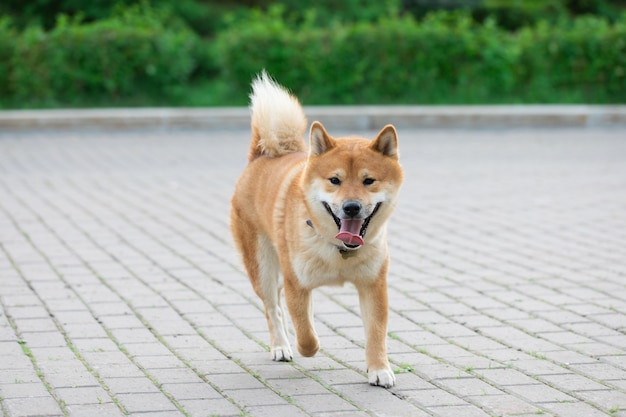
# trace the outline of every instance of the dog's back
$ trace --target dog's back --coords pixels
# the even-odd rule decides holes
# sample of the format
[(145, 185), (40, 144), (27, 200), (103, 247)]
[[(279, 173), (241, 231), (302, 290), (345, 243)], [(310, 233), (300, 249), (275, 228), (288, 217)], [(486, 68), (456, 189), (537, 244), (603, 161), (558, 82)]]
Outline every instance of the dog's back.
[(307, 120), (299, 101), (263, 71), (252, 83), (251, 104), (251, 125), (252, 135), (248, 155), (248, 165), (237, 182), (236, 191), (233, 196), (231, 214), (231, 226), (238, 246), (250, 244), (250, 240), (256, 240), (257, 236), (264, 235), (273, 240), (279, 239), (277, 235), (282, 226), (276, 219), (280, 215), (286, 190), (301, 171), (301, 162), (305, 160), (307, 149), (304, 137), (307, 126)]
[(252, 83), (251, 104), (252, 115), (251, 119), (252, 137), (249, 150), (248, 161), (250, 162), (262, 155), (272, 157), (276, 157), (295, 152), (306, 152), (304, 137), (307, 126), (307, 120), (298, 99), (293, 96), (269, 77), (266, 73), (262, 72)]

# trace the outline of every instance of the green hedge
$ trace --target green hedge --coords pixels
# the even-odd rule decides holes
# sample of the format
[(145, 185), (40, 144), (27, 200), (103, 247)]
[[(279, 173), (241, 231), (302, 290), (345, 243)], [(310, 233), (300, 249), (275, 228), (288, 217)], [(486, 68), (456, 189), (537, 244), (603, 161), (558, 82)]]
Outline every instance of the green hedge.
[(572, 21), (563, 21), (553, 26), (542, 24), (531, 30), (523, 30), (518, 38), (523, 47), (519, 56), (520, 70), (519, 83), (541, 96), (555, 90), (568, 90), (575, 89), (590, 97), (601, 95), (614, 102), (626, 103), (626, 15), (611, 26), (603, 19), (591, 17), (582, 17)]
[(115, 17), (90, 23), (83, 23), (62, 17), (51, 32), (33, 28), (19, 32), (5, 19), (0, 19), (0, 107), (56, 106), (97, 103), (108, 105), (129, 102), (129, 98), (142, 97), (136, 104), (153, 105), (157, 96), (164, 105), (245, 103), (251, 79), (264, 68), (283, 84), (295, 91), (306, 104), (430, 103), (552, 103), (557, 102), (626, 103), (626, 14), (612, 22), (599, 17), (581, 17), (552, 24), (544, 23), (516, 32), (505, 31), (491, 19), (479, 24), (464, 12), (433, 12), (419, 22), (410, 17), (392, 18), (354, 23), (331, 22), (322, 26), (317, 15), (293, 16), (280, 7), (271, 7), (267, 12), (253, 11), (233, 21), (213, 40), (202, 40), (185, 25), (165, 14), (140, 4), (120, 12)]
[[(87, 24), (81, 24), (62, 17), (50, 33), (37, 28), (29, 28), (14, 39), (10, 56), (0, 73), (0, 83), (5, 85), (9, 96), (19, 103), (38, 102), (53, 102), (66, 103), (86, 97), (103, 96), (113, 99), (134, 94), (140, 91), (163, 93), (169, 86), (188, 82), (201, 54), (200, 41), (190, 30), (174, 23), (166, 24), (166, 19), (154, 11), (132, 8), (114, 18)], [(8, 25), (0, 26), (0, 56), (3, 52), (3, 40), (11, 30)]]
[(15, 51), (14, 47), (17, 36), (16, 32), (11, 27), (8, 19), (0, 19), (0, 97), (7, 97), (10, 93), (8, 85), (10, 72), (10, 66), (8, 64), (14, 55)]
[(467, 13), (451, 12), (429, 14), (421, 23), (409, 18), (383, 20), (376, 23), (361, 23), (325, 28), (305, 23), (298, 26), (285, 23), (281, 9), (271, 9), (267, 14), (258, 13), (247, 22), (240, 22), (221, 34), (216, 41), (216, 56), (224, 78), (238, 91), (246, 91), (251, 78), (264, 67), (281, 82), (299, 93), (306, 103), (411, 103), (464, 102), (525, 102), (575, 99), (579, 101), (600, 102), (626, 102), (625, 56), (626, 16), (613, 25), (600, 18), (585, 17), (552, 26), (545, 24), (517, 33), (511, 33), (498, 28), (492, 20), (476, 24)]

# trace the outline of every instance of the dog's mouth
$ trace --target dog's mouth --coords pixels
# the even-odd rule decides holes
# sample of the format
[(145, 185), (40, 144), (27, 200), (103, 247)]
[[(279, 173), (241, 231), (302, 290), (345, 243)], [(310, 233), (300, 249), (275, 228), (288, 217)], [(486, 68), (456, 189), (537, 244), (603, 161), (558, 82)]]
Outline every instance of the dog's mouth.
[(337, 226), (339, 231), (335, 238), (341, 240), (346, 248), (351, 249), (357, 249), (364, 244), (364, 238), (368, 227), (372, 218), (377, 212), (382, 203), (378, 202), (371, 214), (366, 219), (341, 219), (336, 216), (330, 207), (325, 201), (323, 204), (328, 213), (331, 215)]

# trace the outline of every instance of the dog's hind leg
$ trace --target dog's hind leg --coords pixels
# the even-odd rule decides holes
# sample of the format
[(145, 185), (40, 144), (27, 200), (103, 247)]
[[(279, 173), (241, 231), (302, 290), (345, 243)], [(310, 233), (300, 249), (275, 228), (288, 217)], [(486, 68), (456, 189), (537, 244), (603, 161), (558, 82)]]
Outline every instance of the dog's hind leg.
[[(282, 285), (279, 274), (280, 268), (276, 251), (269, 238), (259, 233), (255, 247), (254, 254), (248, 254), (246, 262), (244, 254), (244, 262), (254, 289), (263, 302), (270, 335), (270, 346), (273, 361), (291, 361), (294, 357), (287, 336), (287, 318), (281, 303)], [(252, 264), (248, 268), (248, 263)]]
[(293, 355), (287, 336), (287, 318), (282, 305), (281, 298), (283, 287), (279, 274), (280, 272), (280, 267), (277, 254), (275, 249), (269, 238), (263, 235), (259, 235), (258, 244), (257, 258), (259, 266), (259, 288), (257, 292), (263, 300), (270, 334), (270, 342), (272, 357), (274, 361), (292, 361)]

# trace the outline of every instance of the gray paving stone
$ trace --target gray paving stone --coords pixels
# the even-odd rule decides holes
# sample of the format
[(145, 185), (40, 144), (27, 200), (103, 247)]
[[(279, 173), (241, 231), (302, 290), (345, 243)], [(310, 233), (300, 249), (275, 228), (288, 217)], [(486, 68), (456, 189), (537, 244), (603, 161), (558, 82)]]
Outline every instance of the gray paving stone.
[(453, 378), (451, 379), (441, 379), (437, 381), (438, 385), (441, 386), (449, 392), (454, 393), (460, 397), (483, 395), (499, 395), (504, 393), (501, 389), (476, 378)]
[(130, 377), (108, 378), (106, 380), (106, 384), (112, 393), (116, 395), (121, 394), (144, 393), (156, 393), (160, 392), (157, 386), (151, 380), (144, 376), (140, 377)]
[(237, 373), (241, 372), (241, 368), (239, 365), (228, 359), (216, 360), (209, 360), (193, 360), (189, 361), (190, 366), (191, 366), (200, 373), (209, 376), (214, 374)]
[(49, 393), (43, 383), (39, 382), (8, 383), (0, 384), (0, 398), (6, 399), (17, 398), (45, 397), (49, 395)]
[[(247, 412), (251, 415), (255, 417), (302, 417), (311, 415), (292, 405), (271, 405), (269, 406), (255, 406), (246, 408)], [(326, 414), (331, 416), (341, 415), (341, 412), (333, 412)], [(325, 413), (314, 414), (317, 415), (324, 415)], [(356, 417), (359, 415), (350, 414)]]
[(534, 384), (530, 385), (515, 385), (506, 387), (507, 392), (511, 393), (530, 401), (534, 403), (551, 402), (575, 402), (576, 399), (558, 390), (542, 384)]
[(579, 364), (594, 363), (598, 360), (586, 355), (578, 354), (580, 353), (564, 350), (560, 351), (554, 351), (542, 353), (544, 357), (558, 364), (568, 366), (574, 364)]
[(233, 374), (225, 374), (209, 375), (208, 377), (211, 382), (223, 390), (230, 389), (261, 389), (265, 387), (258, 379), (246, 372), (240, 371), (239, 373)]
[(178, 411), (176, 407), (165, 395), (160, 392), (156, 393), (143, 393), (121, 394), (117, 395), (118, 400), (129, 413), (146, 412), (152, 412), (169, 411), (173, 412)]
[(358, 412), (351, 411), (347, 412), (341, 412), (321, 413), (315, 414), (315, 417), (365, 417), (371, 415), (371, 413), (364, 411)]
[(56, 331), (44, 332), (25, 332), (21, 333), (21, 339), (26, 342), (28, 346), (33, 348), (42, 347), (67, 347), (67, 342), (63, 334), (59, 333), (57, 329)]
[(193, 416), (222, 416), (226, 417), (235, 416), (242, 416), (242, 411), (226, 399), (221, 397), (219, 398), (187, 399), (183, 399), (179, 402), (185, 411), (186, 414)]
[(212, 399), (222, 398), (221, 394), (208, 384), (204, 382), (195, 382), (191, 383), (168, 383), (161, 385), (162, 389), (172, 395), (178, 400), (189, 400)]
[(624, 354), (624, 348), (617, 348), (611, 345), (605, 343), (597, 342), (591, 342), (589, 343), (575, 343), (564, 346), (570, 350), (591, 356), (601, 356), (620, 355)]
[(131, 357), (138, 356), (166, 356), (172, 353), (170, 350), (160, 342), (156, 340), (152, 340), (151, 342), (145, 343), (124, 343), (123, 348), (128, 352)]
[(256, 388), (252, 389), (246, 388), (238, 388), (234, 389), (224, 390), (224, 394), (229, 398), (235, 401), (236, 403), (241, 404), (246, 407), (260, 406), (281, 405), (289, 404), (286, 400), (270, 390), (269, 392), (262, 388)]
[(607, 416), (604, 412), (600, 411), (592, 406), (582, 402), (575, 402), (571, 403), (548, 403), (542, 404), (542, 407), (559, 416), (578, 417), (594, 417)]
[(77, 360), (70, 361), (65, 361), (62, 363), (56, 363), (52, 366), (48, 366), (42, 369), (45, 375), (46, 381), (53, 387), (58, 388), (80, 386), (89, 386), (98, 384), (96, 378)]
[(594, 363), (590, 364), (575, 364), (570, 366), (571, 369), (584, 375), (590, 376), (598, 380), (622, 380), (626, 379), (626, 370), (621, 369), (606, 363)]
[(484, 411), (476, 406), (468, 405), (453, 405), (451, 406), (431, 407), (427, 408), (436, 415), (443, 417), (456, 417), (460, 416), (467, 417), (485, 417), (490, 415)]
[(128, 415), (132, 417), (175, 417), (182, 416), (186, 415), (179, 411), (175, 411), (169, 410), (167, 411), (144, 412), (143, 411), (129, 414)]
[(476, 373), (486, 380), (494, 384), (503, 386), (514, 385), (532, 385), (538, 381), (517, 370), (508, 368), (506, 369), (481, 369), (476, 371)]
[(90, 417), (94, 416), (103, 417), (121, 417), (125, 415), (118, 406), (112, 403), (106, 403), (104, 404), (93, 404), (71, 405), (67, 407), (70, 416), (75, 417)]
[(39, 415), (48, 417), (57, 416), (63, 416), (64, 414), (62, 409), (52, 396), (49, 395), (44, 397), (18, 398), (11, 398), (3, 400), (2, 403), (4, 407), (7, 411), (9, 416), (24, 416)]
[(443, 390), (434, 388), (436, 389), (404, 391), (401, 391), (403, 396), (424, 407), (434, 407), (467, 405), (467, 402), (460, 398)]
[(185, 366), (182, 361), (172, 354), (168, 355), (162, 355), (140, 356), (134, 356), (133, 358), (135, 362), (145, 369), (169, 369), (184, 368)]
[(587, 402), (591, 402), (602, 409), (607, 409), (611, 410), (620, 409), (626, 409), (626, 394), (608, 389), (607, 390), (585, 391), (577, 391), (576, 394), (582, 399)]
[(268, 381), (274, 389), (283, 394), (288, 396), (303, 395), (315, 395), (328, 394), (330, 391), (320, 383), (311, 379), (307, 378), (303, 376), (297, 379), (293, 378), (278, 378)]
[(445, 379), (454, 378), (464, 378), (470, 376), (465, 370), (445, 363), (439, 363), (435, 364), (421, 365), (414, 370), (417, 374), (427, 380)]
[(527, 413), (535, 413), (540, 409), (528, 402), (526, 402), (512, 395), (505, 394), (503, 395), (493, 395), (481, 396), (467, 397), (467, 400), (478, 405), (489, 412), (496, 415), (511, 415)]
[(41, 381), (34, 370), (31, 368), (12, 369), (9, 367), (7, 371), (0, 373), (0, 384), (17, 384), (36, 383), (40, 383)]
[(113, 401), (109, 394), (103, 388), (99, 386), (74, 387), (54, 389), (56, 394), (65, 404), (69, 405), (104, 404), (113, 402)]
[(41, 306), (31, 306), (19, 307), (19, 306), (11, 309), (11, 317), (14, 319), (36, 319), (49, 318), (50, 314)]
[(344, 384), (363, 383), (365, 378), (360, 374), (352, 370), (346, 369), (340, 369), (336, 370), (328, 370), (314, 371), (310, 372), (326, 384), (334, 386)]
[(388, 392), (377, 387), (372, 387), (361, 383), (359, 384), (347, 384), (336, 387), (344, 396), (350, 399), (357, 407), (378, 415), (414, 416), (419, 417), (428, 415), (427, 413), (411, 403), (402, 400), (395, 396), (389, 395)]
[(293, 401), (309, 413), (315, 414), (316, 413), (328, 413), (354, 411), (359, 411), (356, 407), (343, 399), (331, 393), (324, 394), (309, 394), (297, 395), (292, 397)]
[(161, 369), (156, 368), (152, 369), (148, 369), (146, 372), (150, 374), (150, 376), (160, 383), (192, 383), (199, 382), (202, 380), (200, 378), (195, 372), (188, 368), (169, 368)]
[(529, 359), (527, 360), (523, 360), (515, 361), (512, 365), (517, 369), (521, 370), (528, 375), (535, 376), (540, 375), (561, 374), (568, 369), (558, 365), (544, 359)]
[(140, 377), (144, 376), (144, 372), (131, 363), (111, 363), (101, 367), (97, 369), (98, 374), (103, 378), (117, 378), (136, 377)]
[(607, 388), (607, 386), (578, 374), (572, 373), (566, 373), (559, 375), (545, 375), (540, 378), (542, 381), (546, 381), (551, 385), (565, 392), (569, 392), (583, 390), (603, 390)]
[(162, 416), (187, 415), (254, 416), (483, 416), (487, 415), (588, 417), (625, 414), (626, 384), (625, 290), (626, 258), (625, 210), (626, 146), (623, 129), (534, 129), (504, 130), (402, 130), (400, 139), (406, 179), (398, 206), (388, 229), (392, 261), (389, 278), (390, 313), (388, 355), (397, 374), (397, 387), (387, 390), (367, 385), (358, 299), (353, 285), (314, 291), (316, 325), (323, 347), (315, 358), (295, 356), (293, 364), (273, 363), (266, 348), (269, 340), (262, 307), (243, 273), (228, 232), (228, 204), (235, 180), (246, 160), (248, 131), (84, 132), (0, 132), (0, 356), (0, 396), (7, 416), (28, 414), (84, 416)]

